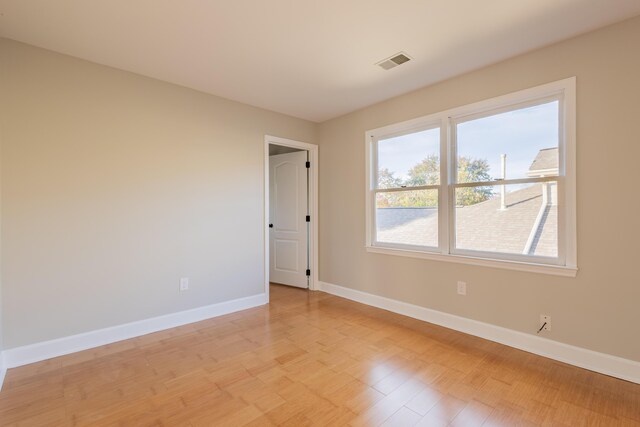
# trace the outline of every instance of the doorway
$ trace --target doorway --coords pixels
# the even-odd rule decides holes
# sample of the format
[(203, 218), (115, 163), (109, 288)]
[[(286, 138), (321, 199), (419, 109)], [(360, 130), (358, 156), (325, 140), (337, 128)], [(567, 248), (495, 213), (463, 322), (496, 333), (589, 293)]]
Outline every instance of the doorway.
[(317, 157), (318, 149), (317, 145), (271, 136), (265, 136), (265, 161), (264, 165), (265, 179), (265, 207), (264, 211), (265, 227), (265, 291), (268, 295), (270, 282), (312, 290), (317, 289), (317, 173)]

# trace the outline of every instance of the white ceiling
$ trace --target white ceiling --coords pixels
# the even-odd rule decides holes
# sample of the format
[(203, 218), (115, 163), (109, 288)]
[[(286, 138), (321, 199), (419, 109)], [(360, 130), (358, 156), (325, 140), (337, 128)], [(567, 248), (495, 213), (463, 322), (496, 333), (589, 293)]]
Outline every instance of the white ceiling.
[[(0, 36), (188, 87), (263, 108), (318, 122), (329, 119), (388, 98), (593, 29), (640, 14), (640, 0), (277, 0), (0, 0)], [(400, 51), (408, 52), (415, 60), (386, 72), (372, 64)]]

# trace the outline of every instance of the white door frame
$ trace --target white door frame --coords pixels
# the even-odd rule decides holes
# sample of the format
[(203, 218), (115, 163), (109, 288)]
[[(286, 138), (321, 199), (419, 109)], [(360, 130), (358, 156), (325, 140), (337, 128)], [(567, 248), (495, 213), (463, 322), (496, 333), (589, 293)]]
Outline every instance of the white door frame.
[(309, 176), (309, 209), (311, 217), (309, 243), (309, 254), (311, 275), (309, 281), (309, 289), (314, 290), (319, 289), (318, 284), (318, 168), (318, 145), (273, 136), (265, 135), (264, 150), (264, 210), (263, 214), (264, 222), (264, 250), (265, 256), (264, 261), (265, 293), (269, 298), (269, 263), (270, 261), (269, 240), (269, 145), (271, 144), (307, 150), (309, 154), (309, 160), (311, 164)]

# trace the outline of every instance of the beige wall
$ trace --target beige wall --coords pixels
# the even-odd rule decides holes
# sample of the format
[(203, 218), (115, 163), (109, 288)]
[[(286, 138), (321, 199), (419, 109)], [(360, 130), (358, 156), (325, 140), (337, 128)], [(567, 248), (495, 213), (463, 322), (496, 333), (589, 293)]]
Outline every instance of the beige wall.
[[(5, 349), (242, 297), (263, 293), (263, 146), (265, 133), (313, 143), (318, 125), (147, 78), (9, 41), (0, 39), (0, 59), (5, 71), (2, 81), (2, 256), (3, 312)], [(191, 290), (181, 295), (178, 291), (179, 277), (189, 277)]]
[[(8, 107), (1, 99), (5, 99), (7, 86), (6, 85), (7, 78), (6, 71), (6, 61), (4, 61), (1, 53), (0, 54), (0, 352), (4, 349), (3, 328), (3, 317), (2, 286), (2, 251), (1, 238), (2, 222), (1, 218), (2, 208), (2, 159), (3, 131), (4, 118)], [(0, 353), (0, 375), (2, 374), (3, 364), (3, 359)], [(0, 44), (0, 52), (1, 52), (2, 48)], [(0, 43), (3, 41), (0, 38)]]
[[(640, 287), (637, 271), (640, 236), (638, 221), (640, 205), (638, 170), (640, 160), (640, 53), (640, 17), (482, 69), (390, 100), (324, 123), (320, 127), (320, 280), (525, 332), (535, 333), (540, 313), (551, 314), (554, 329), (545, 336), (566, 343), (640, 361), (640, 342), (638, 338)], [(577, 76), (577, 209), (579, 274), (576, 279), (369, 253), (365, 251), (365, 180), (364, 134), (368, 130), (560, 79)], [(464, 297), (456, 295), (456, 280), (467, 281), (468, 295)]]
[[(639, 317), (640, 285), (634, 270), (640, 239), (637, 164), (640, 157), (639, 102), (640, 56), (634, 50), (640, 43), (640, 17), (437, 84), (319, 125), (320, 161), (320, 280), (534, 334), (540, 312), (553, 315), (551, 339), (640, 361)], [(3, 331), (5, 349), (263, 292), (262, 165), (264, 133), (315, 143), (318, 125), (54, 53), (0, 39), (1, 228), (2, 237), (0, 327)], [(578, 86), (578, 276), (574, 279), (367, 253), (364, 248), (364, 131), (574, 75)], [(190, 276), (191, 290), (181, 295), (177, 292), (179, 277)], [(462, 298), (455, 293), (456, 280), (468, 281), (468, 295)]]

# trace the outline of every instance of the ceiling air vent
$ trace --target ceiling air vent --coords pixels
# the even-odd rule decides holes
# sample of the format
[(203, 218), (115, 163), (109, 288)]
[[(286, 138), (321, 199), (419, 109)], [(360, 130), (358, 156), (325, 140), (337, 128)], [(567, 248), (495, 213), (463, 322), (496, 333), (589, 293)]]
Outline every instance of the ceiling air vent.
[(388, 70), (403, 64), (411, 60), (411, 58), (406, 54), (402, 52), (394, 55), (375, 64), (386, 70)]

